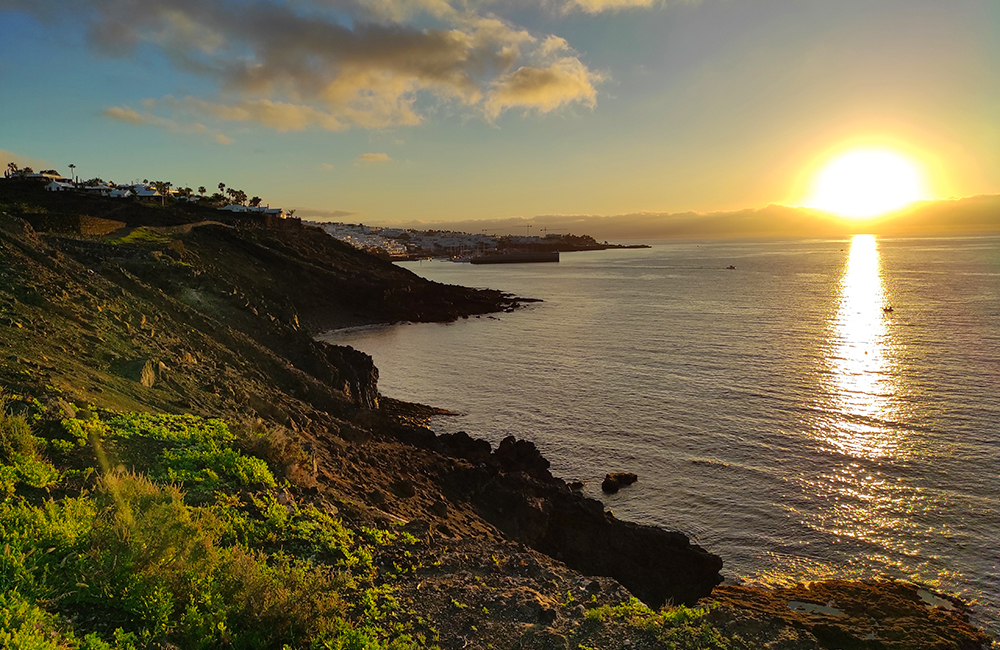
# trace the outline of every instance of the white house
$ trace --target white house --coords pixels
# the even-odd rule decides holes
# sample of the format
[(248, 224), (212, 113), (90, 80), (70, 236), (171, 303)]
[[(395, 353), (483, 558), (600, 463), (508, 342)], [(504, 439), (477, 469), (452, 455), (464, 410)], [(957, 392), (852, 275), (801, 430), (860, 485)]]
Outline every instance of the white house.
[(106, 197), (111, 196), (113, 191), (117, 188), (112, 184), (109, 183), (105, 184), (101, 184), (90, 186), (85, 186), (81, 187), (88, 193), (99, 194)]
[(289, 215), (281, 208), (263, 207), (259, 206), (255, 208), (250, 208), (249, 211), (258, 212), (256, 213), (271, 215), (276, 216), (280, 218), (285, 218)]
[(46, 185), (45, 186), (44, 190), (51, 192), (58, 192), (70, 190), (74, 189), (74, 187), (71, 183), (67, 182), (61, 182), (58, 180), (53, 180)]
[(163, 196), (153, 187), (152, 187), (140, 184), (132, 186), (132, 192), (135, 197), (142, 199), (150, 199)]

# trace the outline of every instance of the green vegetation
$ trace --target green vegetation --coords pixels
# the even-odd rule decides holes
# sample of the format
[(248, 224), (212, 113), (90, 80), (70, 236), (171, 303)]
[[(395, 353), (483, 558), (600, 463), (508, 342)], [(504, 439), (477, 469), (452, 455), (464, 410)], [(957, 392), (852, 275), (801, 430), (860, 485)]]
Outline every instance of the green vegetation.
[(592, 633), (608, 623), (620, 623), (630, 629), (633, 639), (644, 637), (649, 640), (677, 650), (728, 650), (742, 646), (723, 636), (706, 619), (707, 609), (680, 606), (664, 608), (656, 612), (633, 597), (630, 601), (614, 606), (605, 605), (588, 610), (585, 615), (585, 625), (580, 634), (579, 647), (588, 647), (586, 641)]
[(34, 488), (45, 488), (58, 482), (61, 474), (53, 465), (40, 456), (39, 449), (44, 446), (45, 441), (34, 436), (25, 418), (12, 416), (7, 409), (6, 399), (0, 397), (0, 497), (7, 499), (14, 495), (16, 489), (20, 486)]
[[(0, 473), (3, 489), (0, 509), (0, 648), (127, 650), (172, 645), (185, 648), (247, 648), (402, 649), (424, 647), (420, 635), (410, 635), (390, 585), (380, 584), (369, 543), (406, 546), (414, 539), (398, 532), (369, 529), (357, 537), (336, 517), (312, 505), (295, 504), (267, 461), (246, 451), (261, 441), (239, 437), (222, 421), (193, 417), (86, 410), (37, 437), (24, 414), (12, 415), (5, 402), (0, 410)], [(60, 467), (45, 457), (46, 448)]]
[(164, 246), (170, 244), (172, 240), (171, 238), (147, 227), (140, 227), (134, 229), (125, 236), (112, 240), (111, 243), (116, 244), (144, 245), (151, 246)]

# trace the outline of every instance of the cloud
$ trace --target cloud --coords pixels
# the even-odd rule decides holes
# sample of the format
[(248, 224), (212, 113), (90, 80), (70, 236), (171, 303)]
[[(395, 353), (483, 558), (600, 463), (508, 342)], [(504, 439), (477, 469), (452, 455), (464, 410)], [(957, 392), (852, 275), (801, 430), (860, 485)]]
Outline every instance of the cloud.
[(207, 121), (252, 123), (280, 131), (299, 131), (311, 128), (338, 131), (353, 127), (373, 129), (419, 125), (436, 105), (451, 103), (492, 118), (509, 108), (530, 108), (544, 113), (577, 102), (593, 106), (596, 96), (594, 85), (602, 77), (590, 71), (565, 40), (551, 35), (535, 34), (483, 9), (478, 0), (261, 0), (246, 2), (227, 0), (77, 0), (71, 4), (54, 0), (0, 0), (0, 9), (30, 12), (44, 22), (83, 25), (91, 47), (109, 57), (128, 58), (140, 50), (158, 49), (176, 69), (209, 81), (216, 90), (204, 96), (154, 99), (143, 114), (112, 106), (105, 115), (132, 124), (183, 132)]
[(311, 126), (317, 126), (326, 130), (339, 131), (347, 128), (340, 120), (328, 113), (310, 106), (266, 100), (246, 100), (231, 104), (216, 103), (193, 97), (178, 99), (169, 96), (160, 100), (151, 100), (146, 103), (152, 106), (164, 106), (179, 112), (213, 117), (224, 121), (247, 122), (255, 122), (281, 132), (292, 131), (301, 131)]
[(123, 107), (113, 106), (102, 112), (105, 117), (137, 126), (154, 126), (178, 133), (205, 133), (208, 129), (205, 125), (198, 123), (183, 124), (170, 119), (154, 115), (148, 112), (140, 113), (129, 107)]
[(30, 167), (37, 171), (39, 170), (52, 168), (52, 166), (47, 160), (21, 155), (5, 149), (0, 149), (0, 167), (6, 169), (7, 164), (11, 162), (15, 163), (19, 168)]
[(320, 163), (320, 168), (325, 171), (330, 171), (336, 168), (334, 165), (329, 163), (322, 163), (321, 165)]
[(342, 210), (334, 210), (310, 208), (296, 208), (296, 216), (301, 218), (312, 219), (318, 221), (337, 221), (346, 217), (357, 215), (357, 212)]
[(587, 13), (594, 14), (606, 11), (617, 11), (637, 7), (648, 8), (660, 3), (660, 0), (569, 0), (567, 6), (570, 9), (578, 8)]
[(136, 126), (149, 126), (163, 129), (173, 133), (182, 134), (209, 135), (217, 142), (221, 144), (230, 144), (232, 140), (220, 132), (211, 132), (207, 126), (198, 122), (185, 123), (151, 113), (148, 109), (141, 113), (130, 107), (112, 106), (102, 112), (105, 117)]
[(384, 153), (365, 153), (358, 156), (355, 160), (362, 163), (380, 163), (389, 162), (392, 160), (388, 154)]
[(565, 57), (544, 68), (524, 66), (511, 73), (497, 79), (486, 101), (484, 109), (489, 119), (494, 119), (507, 108), (520, 108), (546, 113), (571, 103), (579, 103), (592, 108), (596, 104), (597, 94), (595, 84), (602, 80), (603, 76), (589, 70), (577, 58)]

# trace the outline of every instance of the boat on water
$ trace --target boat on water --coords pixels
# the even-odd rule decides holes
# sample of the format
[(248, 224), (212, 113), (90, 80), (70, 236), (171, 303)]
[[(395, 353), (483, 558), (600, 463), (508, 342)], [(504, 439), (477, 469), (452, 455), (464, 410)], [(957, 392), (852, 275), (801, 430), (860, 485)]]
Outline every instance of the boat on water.
[(546, 251), (542, 252), (530, 251), (516, 251), (518, 252), (495, 253), (482, 255), (473, 257), (470, 261), (473, 264), (497, 264), (526, 263), (559, 262), (559, 251)]

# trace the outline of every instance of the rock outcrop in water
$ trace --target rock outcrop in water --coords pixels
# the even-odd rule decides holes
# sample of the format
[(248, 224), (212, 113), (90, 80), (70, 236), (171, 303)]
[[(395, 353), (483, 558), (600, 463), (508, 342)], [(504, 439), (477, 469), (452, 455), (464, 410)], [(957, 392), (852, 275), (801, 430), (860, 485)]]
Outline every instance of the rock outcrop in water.
[(602, 482), (602, 491), (610, 494), (617, 493), (621, 488), (635, 483), (638, 479), (637, 475), (633, 473), (608, 473)]

